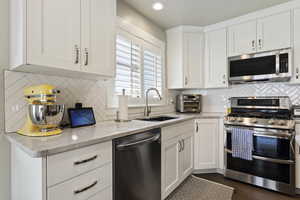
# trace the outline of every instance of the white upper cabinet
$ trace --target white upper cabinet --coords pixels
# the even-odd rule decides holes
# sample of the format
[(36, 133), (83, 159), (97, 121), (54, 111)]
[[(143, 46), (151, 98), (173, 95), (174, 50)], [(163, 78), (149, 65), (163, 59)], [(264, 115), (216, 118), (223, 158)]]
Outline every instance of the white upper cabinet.
[(291, 12), (289, 11), (290, 12), (285, 12), (267, 17), (260, 19), (258, 19), (257, 24), (257, 45), (258, 51), (267, 51), (279, 49), (287, 48), (291, 47)]
[(294, 10), (294, 22), (293, 27), (294, 25), (294, 34), (293, 32), (294, 38), (294, 43), (293, 47), (294, 51), (294, 69), (293, 76), (291, 82), (294, 83), (300, 83), (300, 46), (300, 8)]
[(201, 28), (195, 27), (177, 27), (167, 31), (167, 44), (168, 84), (169, 89), (195, 88), (203, 88), (204, 84), (203, 77), (203, 61), (204, 39), (204, 35)]
[(256, 52), (256, 20), (252, 21), (250, 21), (232, 26), (228, 28), (228, 45), (229, 57), (233, 56), (245, 54), (250, 54)]
[(289, 11), (288, 11), (266, 17), (265, 17), (235, 25), (230, 26), (228, 29), (228, 55), (229, 57), (241, 55), (274, 50), (287, 48), (291, 47), (291, 12)]
[(227, 33), (225, 28), (223, 29), (222, 29), (211, 31), (205, 33), (205, 88), (218, 88), (227, 87), (228, 85), (227, 76), (228, 78), (227, 71), (227, 42), (226, 37)]
[(116, 15), (115, 10), (115, 1), (107, 0), (82, 0), (82, 43), (81, 47), (82, 57), (81, 65), (83, 71), (90, 73), (108, 76), (115, 76), (115, 64), (114, 60), (115, 56), (114, 50), (115, 42), (115, 23), (111, 20), (114, 19)]
[(27, 1), (27, 62), (26, 64), (43, 66), (44, 65), (51, 67), (67, 69), (76, 71), (80, 71), (80, 62), (79, 64), (80, 57), (79, 53), (80, 49), (80, 29), (81, 31), (80, 22), (80, 0), (49, 0), (43, 1), (37, 0), (35, 1)]
[(116, 4), (116, 0), (32, 0), (28, 1), (16, 0), (11, 0), (12, 13), (11, 14), (12, 33), (11, 55), (11, 68), (20, 71), (26, 71), (36, 73), (49, 73), (57, 75), (65, 75), (70, 76), (75, 75), (81, 77), (98, 76), (109, 77), (114, 76), (115, 67), (114, 64), (114, 50)]
[(184, 40), (184, 54), (183, 58), (184, 64), (183, 63), (184, 68), (184, 72), (185, 76), (184, 84), (186, 88), (199, 88), (203, 87), (203, 81), (202, 77), (203, 67), (203, 54), (204, 38), (202, 33), (185, 33), (183, 34)]

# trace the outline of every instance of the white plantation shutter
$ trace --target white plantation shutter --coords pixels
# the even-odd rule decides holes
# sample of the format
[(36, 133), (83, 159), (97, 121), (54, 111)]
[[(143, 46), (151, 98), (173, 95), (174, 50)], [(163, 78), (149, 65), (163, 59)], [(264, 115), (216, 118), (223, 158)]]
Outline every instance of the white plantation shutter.
[(118, 34), (116, 44), (116, 62), (117, 66), (116, 68), (116, 72), (115, 91), (117, 95), (121, 95), (124, 88), (126, 90), (126, 94), (132, 97), (141, 97), (142, 93), (141, 86), (141, 46), (133, 41), (122, 36)]
[[(130, 102), (133, 104), (139, 104), (143, 103), (146, 91), (150, 88), (157, 88), (163, 97), (163, 58), (162, 49), (147, 42), (127, 32), (120, 31), (117, 35), (116, 42), (116, 68), (115, 91), (115, 95), (121, 95), (124, 88), (126, 90), (126, 94), (130, 96)], [(151, 92), (149, 97), (155, 98), (153, 103), (157, 102), (156, 98), (159, 96), (155, 92)]]
[[(160, 93), (161, 95), (162, 93), (162, 58), (160, 53), (156, 53), (160, 51), (152, 51), (148, 49), (145, 49), (143, 53), (144, 72), (143, 74), (144, 94), (150, 88), (157, 88)], [(155, 93), (150, 93), (149, 95), (155, 98), (159, 96)]]

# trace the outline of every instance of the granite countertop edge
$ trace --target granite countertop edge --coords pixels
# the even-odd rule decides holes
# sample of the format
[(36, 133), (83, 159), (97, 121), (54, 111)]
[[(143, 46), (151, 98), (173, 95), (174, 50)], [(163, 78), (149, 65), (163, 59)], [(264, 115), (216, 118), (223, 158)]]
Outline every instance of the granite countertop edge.
[[(97, 131), (97, 129), (101, 130), (102, 126), (110, 126), (108, 125), (114, 126), (123, 125), (125, 128), (121, 130), (112, 131), (103, 136), (99, 136), (99, 135), (95, 138), (88, 138), (83, 141), (71, 141), (73, 143), (67, 143), (69, 140), (65, 143), (61, 144), (60, 145), (56, 144), (52, 146), (49, 144), (46, 148), (38, 146), (38, 144), (43, 142), (47, 143), (49, 141), (42, 141), (47, 138), (34, 138), (20, 135), (16, 133), (5, 133), (6, 137), (11, 144), (16, 146), (25, 152), (31, 157), (36, 158), (44, 157), (61, 153), (92, 145), (98, 144), (104, 142), (110, 141), (114, 139), (131, 135), (157, 128), (161, 128), (172, 125), (177, 123), (184, 122), (189, 120), (205, 118), (221, 118), (225, 115), (221, 113), (211, 113), (207, 114), (204, 113), (200, 114), (179, 114), (167, 115), (178, 117), (178, 119), (170, 120), (162, 122), (145, 122), (137, 120), (133, 120), (127, 124), (126, 123), (106, 122), (100, 122), (97, 126), (74, 129), (65, 129), (64, 135), (70, 138), (77, 132), (84, 132), (81, 130), (90, 131)], [(132, 128), (129, 127), (131, 122), (134, 127), (135, 123), (142, 124), (140, 127)], [(128, 125), (128, 128), (125, 126)], [(59, 141), (59, 139), (56, 140)]]

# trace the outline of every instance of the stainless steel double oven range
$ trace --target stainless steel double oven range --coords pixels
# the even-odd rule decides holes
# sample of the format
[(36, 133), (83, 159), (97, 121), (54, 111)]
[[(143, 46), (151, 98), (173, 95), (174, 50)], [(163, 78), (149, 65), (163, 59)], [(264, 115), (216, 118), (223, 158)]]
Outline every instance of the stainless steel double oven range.
[[(295, 130), (295, 122), (292, 118), (292, 106), (289, 97), (246, 97), (238, 98), (230, 98), (230, 111), (224, 121), (226, 133), (225, 156), (225, 177), (233, 179), (280, 192), (293, 195), (295, 192), (295, 152), (294, 148)], [(253, 159), (251, 161), (233, 157), (232, 154), (232, 129), (235, 127), (253, 130), (253, 150), (252, 154)]]

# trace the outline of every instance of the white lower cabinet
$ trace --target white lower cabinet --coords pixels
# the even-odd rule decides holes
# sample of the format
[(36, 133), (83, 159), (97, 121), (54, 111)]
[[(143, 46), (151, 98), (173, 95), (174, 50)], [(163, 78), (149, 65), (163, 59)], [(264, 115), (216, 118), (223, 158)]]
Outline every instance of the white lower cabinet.
[(175, 137), (165, 142), (163, 142), (162, 147), (162, 191), (163, 195), (161, 196), (165, 197), (173, 191), (177, 186), (179, 182), (179, 154), (180, 152), (179, 137)]
[[(108, 188), (111, 188), (112, 182), (112, 163), (104, 166), (87, 173), (83, 175), (62, 183), (49, 188), (47, 193), (48, 195), (48, 200), (58, 200), (62, 199), (67, 200), (74, 200), (72, 199), (81, 200), (86, 200)], [(101, 197), (97, 200), (108, 200), (103, 197), (98, 196)]]
[(112, 141), (97, 144), (86, 147), (49, 156), (38, 158), (33, 158), (16, 146), (12, 146), (12, 165), (14, 166), (12, 169), (12, 200), (28, 199), (33, 200), (107, 200), (112, 200)]
[(182, 181), (192, 173), (193, 169), (193, 164), (194, 134), (194, 121), (188, 121), (167, 127), (162, 129), (162, 199), (166, 198), (173, 190), (177, 188)]
[(195, 149), (194, 147), (195, 153), (195, 162), (194, 166), (195, 170), (207, 170), (218, 169), (219, 167), (219, 131), (220, 127), (219, 126), (220, 124), (218, 119), (197, 119), (195, 123), (196, 123), (195, 139)]

